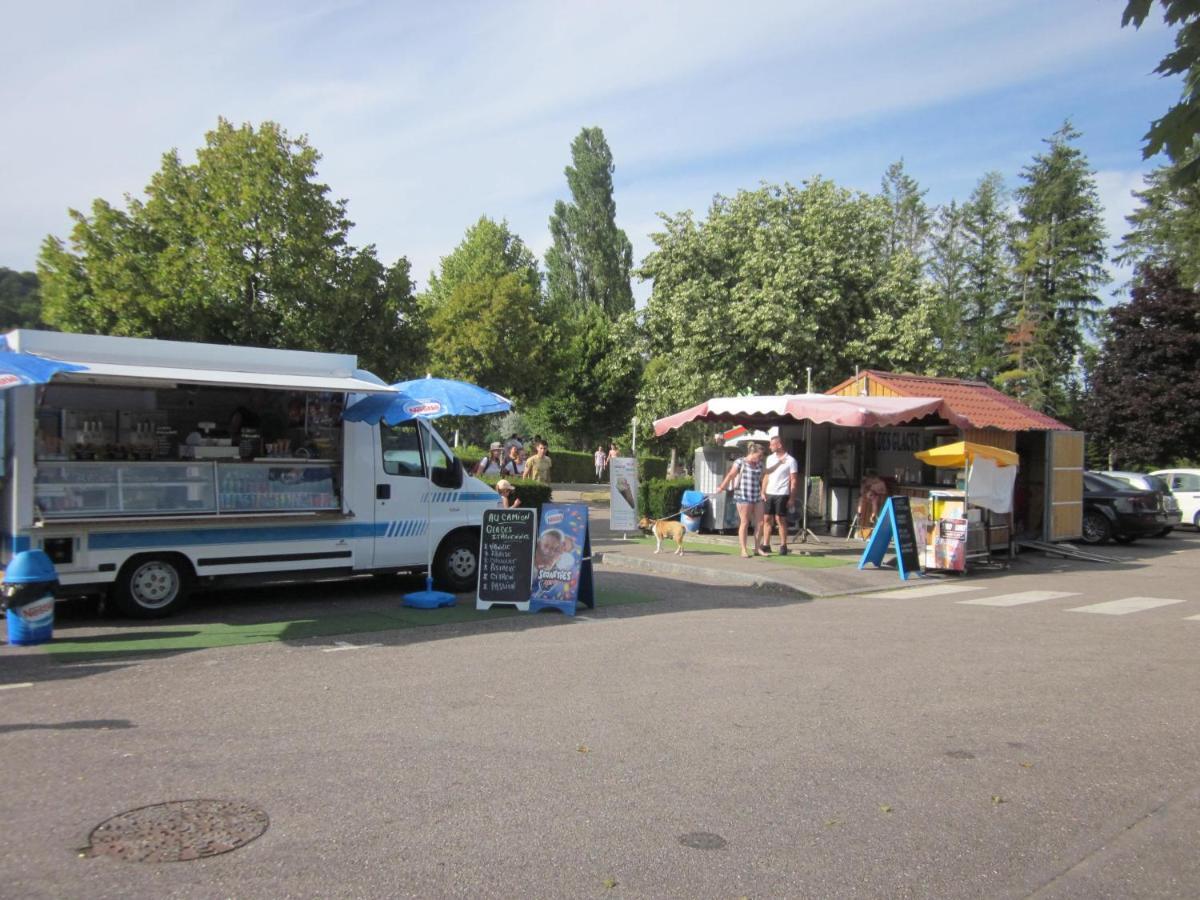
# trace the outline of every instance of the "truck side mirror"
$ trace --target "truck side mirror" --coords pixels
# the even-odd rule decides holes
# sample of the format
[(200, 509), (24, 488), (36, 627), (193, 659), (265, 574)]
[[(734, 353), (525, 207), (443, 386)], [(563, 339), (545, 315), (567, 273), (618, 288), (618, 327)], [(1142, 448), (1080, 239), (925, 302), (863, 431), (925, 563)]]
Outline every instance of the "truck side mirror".
[(464, 476), (462, 462), (456, 457), (450, 457), (448, 465), (435, 467), (431, 471), (431, 480), (434, 485), (447, 489), (458, 489), (462, 487)]

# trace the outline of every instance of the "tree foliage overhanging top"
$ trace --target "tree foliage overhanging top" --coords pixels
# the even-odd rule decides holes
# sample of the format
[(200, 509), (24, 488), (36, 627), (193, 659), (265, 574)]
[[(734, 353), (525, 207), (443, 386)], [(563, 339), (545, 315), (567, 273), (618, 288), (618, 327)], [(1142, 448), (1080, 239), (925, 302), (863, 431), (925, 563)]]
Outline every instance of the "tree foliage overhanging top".
[[(1178, 28), (1175, 37), (1175, 49), (1160, 61), (1154, 72), (1166, 77), (1176, 75), (1183, 75), (1181, 98), (1160, 118), (1154, 121), (1144, 138), (1143, 159), (1165, 150), (1172, 161), (1183, 164), (1173, 173), (1174, 183), (1178, 186), (1200, 181), (1200, 158), (1185, 159), (1196, 138), (1200, 135), (1200, 5), (1193, 0), (1159, 0), (1166, 25)], [(1155, 0), (1129, 0), (1122, 15), (1122, 26), (1132, 25), (1139, 29), (1151, 12)]]

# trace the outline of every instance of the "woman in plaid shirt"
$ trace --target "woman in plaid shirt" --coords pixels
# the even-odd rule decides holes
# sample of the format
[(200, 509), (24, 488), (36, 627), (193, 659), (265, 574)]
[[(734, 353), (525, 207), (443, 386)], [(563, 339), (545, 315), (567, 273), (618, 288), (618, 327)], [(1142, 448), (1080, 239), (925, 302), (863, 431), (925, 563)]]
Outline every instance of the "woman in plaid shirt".
[(732, 483), (734, 487), (734, 498), (739, 516), (738, 535), (742, 558), (749, 558), (752, 554), (745, 541), (749, 534), (754, 542), (754, 552), (761, 556), (769, 555), (759, 548), (758, 531), (763, 509), (761, 490), (763, 474), (763, 450), (758, 444), (752, 442), (747, 446), (746, 457), (734, 461), (717, 490), (724, 491)]

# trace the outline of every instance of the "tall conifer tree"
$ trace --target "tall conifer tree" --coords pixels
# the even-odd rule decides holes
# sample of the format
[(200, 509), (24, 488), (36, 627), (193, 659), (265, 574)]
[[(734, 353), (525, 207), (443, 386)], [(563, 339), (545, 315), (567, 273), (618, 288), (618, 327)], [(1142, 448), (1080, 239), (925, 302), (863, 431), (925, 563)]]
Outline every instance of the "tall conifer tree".
[(571, 145), (572, 164), (564, 169), (572, 197), (571, 202), (557, 201), (549, 221), (553, 243), (546, 256), (548, 294), (551, 307), (564, 311), (597, 304), (611, 319), (632, 310), (634, 305), (630, 281), (632, 246), (624, 231), (616, 227), (612, 180), (614, 168), (612, 155), (601, 128), (583, 128)]
[(1007, 210), (1007, 195), (1002, 176), (997, 172), (990, 172), (980, 180), (962, 210), (962, 224), (965, 242), (965, 261), (968, 272), (962, 321), (969, 375), (989, 382), (999, 373), (1004, 357), (1003, 312), (1012, 287), (1011, 260), (1007, 242), (1011, 222)]
[(1019, 283), (1006, 311), (1011, 354), (998, 379), (1002, 385), (1031, 406), (1070, 419), (1079, 390), (1077, 358), (1083, 346), (1085, 330), (1100, 303), (1099, 288), (1106, 282), (1103, 216), (1094, 177), (1085, 155), (1073, 144), (1081, 135), (1067, 122), (1047, 142), (1048, 148), (1020, 173), (1024, 183), (1016, 192), (1020, 212), (1013, 233)]

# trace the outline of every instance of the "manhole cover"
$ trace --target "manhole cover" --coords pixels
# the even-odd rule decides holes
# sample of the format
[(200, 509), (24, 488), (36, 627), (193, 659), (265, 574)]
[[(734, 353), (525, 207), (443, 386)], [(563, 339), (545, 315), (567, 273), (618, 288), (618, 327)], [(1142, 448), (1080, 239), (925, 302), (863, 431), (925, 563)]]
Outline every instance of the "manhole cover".
[(270, 824), (267, 813), (241, 802), (213, 800), (188, 800), (162, 803), (131, 810), (113, 817), (100, 824), (91, 832), (85, 853), (90, 856), (106, 855), (133, 862), (170, 862), (197, 859), (221, 854), (241, 847), (263, 834)]
[(719, 850), (727, 847), (727, 841), (717, 834), (701, 832), (682, 834), (678, 839), (681, 844), (690, 848), (708, 850)]

